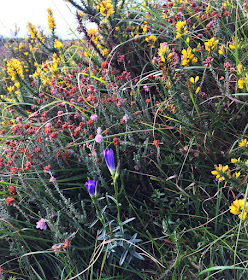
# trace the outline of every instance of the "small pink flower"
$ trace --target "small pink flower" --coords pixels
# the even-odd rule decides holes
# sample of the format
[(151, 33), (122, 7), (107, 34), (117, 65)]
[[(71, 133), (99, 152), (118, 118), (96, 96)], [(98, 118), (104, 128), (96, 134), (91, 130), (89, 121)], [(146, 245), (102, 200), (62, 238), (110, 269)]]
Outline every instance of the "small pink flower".
[(52, 176), (51, 177), (49, 181), (50, 182), (54, 183), (56, 180), (56, 178)]
[(42, 218), (43, 219), (41, 219), (37, 222), (35, 223), (37, 224), (36, 227), (37, 229), (46, 230), (47, 229), (47, 225), (45, 224), (46, 220)]
[(125, 114), (122, 119), (123, 119), (124, 122), (127, 122), (129, 120), (129, 116), (126, 114)]
[(95, 114), (92, 114), (90, 118), (90, 119), (94, 121), (99, 117)]
[(52, 246), (52, 250), (56, 252), (54, 253), (57, 255), (60, 253), (58, 251), (62, 250), (61, 249), (61, 245), (56, 244)]
[(101, 134), (97, 134), (95, 138), (95, 140), (97, 143), (101, 143), (103, 139), (103, 136)]
[(144, 88), (143, 89), (147, 92), (149, 91), (149, 89), (147, 85), (146, 85), (142, 87)]

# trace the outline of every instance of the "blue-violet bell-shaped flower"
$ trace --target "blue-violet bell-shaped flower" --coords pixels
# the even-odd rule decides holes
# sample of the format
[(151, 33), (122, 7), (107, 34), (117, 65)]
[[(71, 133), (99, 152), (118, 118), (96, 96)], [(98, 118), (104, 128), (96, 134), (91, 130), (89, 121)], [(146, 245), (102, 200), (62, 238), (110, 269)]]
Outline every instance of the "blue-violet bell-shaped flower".
[(88, 182), (85, 183), (85, 185), (88, 191), (90, 196), (95, 196), (97, 193), (96, 187), (98, 182), (99, 181), (95, 182), (95, 180), (90, 180), (89, 178)]
[(114, 155), (113, 151), (112, 149), (108, 149), (106, 150), (105, 150), (101, 153), (103, 154), (108, 168), (112, 176), (114, 175), (115, 171)]

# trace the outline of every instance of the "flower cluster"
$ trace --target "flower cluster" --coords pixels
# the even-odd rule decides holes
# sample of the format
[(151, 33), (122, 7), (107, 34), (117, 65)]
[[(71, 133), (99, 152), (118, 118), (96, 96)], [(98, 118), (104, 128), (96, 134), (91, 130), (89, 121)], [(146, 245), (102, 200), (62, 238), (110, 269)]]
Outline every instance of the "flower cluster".
[(215, 169), (217, 169), (210, 172), (214, 175), (215, 175), (218, 180), (221, 181), (225, 180), (227, 178), (231, 178), (231, 175), (230, 170), (228, 165), (223, 166), (222, 164), (217, 165), (219, 166), (215, 165)]
[[(248, 202), (245, 202), (244, 199), (238, 200), (236, 199), (231, 205), (229, 208), (230, 208), (230, 212), (235, 215), (238, 215), (239, 218), (243, 220), (246, 218), (248, 211)], [(244, 208), (244, 213), (243, 210)], [(242, 214), (243, 211), (243, 215)]]

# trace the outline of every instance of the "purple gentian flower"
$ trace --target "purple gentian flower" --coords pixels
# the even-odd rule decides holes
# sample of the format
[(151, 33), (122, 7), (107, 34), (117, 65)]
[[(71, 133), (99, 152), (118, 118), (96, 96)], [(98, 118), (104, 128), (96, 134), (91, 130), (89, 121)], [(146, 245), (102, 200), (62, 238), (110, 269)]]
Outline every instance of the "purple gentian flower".
[(105, 150), (101, 153), (103, 154), (108, 168), (112, 176), (113, 176), (113, 175), (115, 172), (114, 154), (112, 149), (108, 149), (106, 150)]
[(42, 230), (46, 230), (47, 229), (47, 225), (45, 224), (46, 220), (42, 218), (43, 219), (41, 219), (37, 222), (35, 223), (37, 224), (36, 227), (38, 230), (40, 228)]
[(85, 185), (88, 191), (90, 196), (94, 196), (97, 194), (96, 187), (96, 186), (98, 182), (99, 181), (95, 182), (95, 180), (90, 180), (89, 178), (88, 182), (85, 183)]

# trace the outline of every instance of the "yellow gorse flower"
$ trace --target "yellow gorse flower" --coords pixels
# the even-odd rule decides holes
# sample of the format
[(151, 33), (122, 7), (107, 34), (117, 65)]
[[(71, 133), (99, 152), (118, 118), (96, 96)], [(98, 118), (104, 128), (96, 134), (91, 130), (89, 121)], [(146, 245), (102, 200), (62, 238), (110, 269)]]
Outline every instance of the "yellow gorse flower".
[(38, 33), (38, 31), (34, 25), (29, 22), (28, 22), (27, 26), (28, 24), (28, 30), (30, 34), (31, 38), (36, 38)]
[(222, 55), (224, 54), (225, 50), (225, 45), (221, 44), (223, 45), (219, 46), (219, 50), (218, 53)]
[(230, 170), (228, 165), (224, 166), (220, 164), (219, 165), (219, 166), (216, 165), (214, 166), (216, 170), (211, 171), (212, 174), (215, 175), (218, 180), (221, 181), (225, 180), (225, 176), (227, 176), (229, 178), (231, 177)]
[(56, 39), (55, 38), (54, 48), (58, 48), (58, 49), (62, 47), (62, 43)]
[(56, 27), (55, 21), (53, 15), (53, 13), (51, 9), (47, 9), (48, 15), (47, 20), (48, 18), (48, 26), (49, 30), (54, 30)]
[(12, 81), (15, 81), (17, 77), (18, 77), (22, 79), (24, 78), (23, 71), (22, 62), (19, 60), (15, 58), (11, 58), (11, 60), (7, 61), (7, 71), (10, 76)]
[(158, 50), (158, 54), (161, 59), (162, 62), (165, 62), (165, 55), (168, 51), (169, 50), (168, 45), (167, 43), (160, 43), (160, 48)]
[(231, 158), (231, 162), (235, 164), (235, 163), (240, 162), (240, 158), (236, 159), (235, 158)]
[[(243, 220), (246, 218), (248, 211), (248, 202), (244, 203), (246, 202), (243, 200), (238, 200), (236, 199), (231, 205), (229, 208), (231, 213), (235, 215), (238, 215), (238, 217)], [(242, 218), (242, 213), (244, 207), (244, 211), (243, 216)]]
[(87, 31), (87, 35), (90, 36), (97, 36), (97, 30), (95, 28), (91, 28)]
[(108, 54), (108, 49), (104, 48), (106, 49), (102, 50), (102, 55), (104, 56)]
[(243, 68), (242, 64), (239, 63), (237, 67), (237, 72), (240, 76), (242, 70), (242, 66)]
[(247, 147), (248, 145), (248, 143), (247, 139), (242, 139), (239, 143), (239, 147)]
[(182, 66), (188, 66), (188, 65), (190, 62), (195, 63), (198, 61), (197, 56), (196, 58), (192, 52), (192, 50), (189, 46), (186, 51), (186, 49), (183, 49), (182, 52)]
[(152, 35), (150, 35), (145, 39), (148, 43), (148, 45), (152, 47), (153, 48), (154, 48), (154, 44), (157, 39), (156, 36)]
[(196, 84), (198, 82), (199, 78), (199, 76), (194, 77), (196, 78), (192, 77), (190, 77), (190, 81), (191, 83)]
[(206, 42), (205, 43), (205, 48), (208, 52), (209, 53), (215, 48), (219, 41), (220, 40), (215, 40), (213, 36), (211, 39), (210, 39)]
[(113, 6), (111, 2), (111, 0), (103, 0), (100, 4), (100, 13), (107, 18), (112, 14), (114, 13)]
[(183, 35), (184, 35), (188, 33), (188, 32), (185, 26), (186, 25), (186, 21), (178, 21), (176, 25), (176, 29), (177, 33), (176, 38), (180, 38), (182, 34)]

